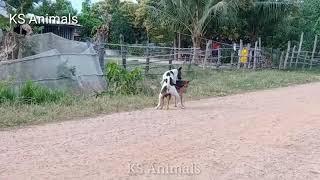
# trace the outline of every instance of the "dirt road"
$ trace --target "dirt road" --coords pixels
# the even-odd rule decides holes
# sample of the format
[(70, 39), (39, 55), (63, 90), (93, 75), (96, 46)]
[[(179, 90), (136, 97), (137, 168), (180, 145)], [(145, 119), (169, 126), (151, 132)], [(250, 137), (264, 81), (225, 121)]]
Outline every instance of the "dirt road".
[(103, 116), (98, 118), (50, 124), (0, 132), (0, 180), (45, 179), (86, 179), (90, 180), (103, 179), (111, 180), (126, 179), (140, 180), (149, 179), (169, 180), (190, 179), (211, 180), (222, 179), (289, 179), (320, 179), (320, 83), (256, 92), (225, 97), (208, 99), (186, 103), (187, 109), (181, 110), (158, 111), (151, 109)]

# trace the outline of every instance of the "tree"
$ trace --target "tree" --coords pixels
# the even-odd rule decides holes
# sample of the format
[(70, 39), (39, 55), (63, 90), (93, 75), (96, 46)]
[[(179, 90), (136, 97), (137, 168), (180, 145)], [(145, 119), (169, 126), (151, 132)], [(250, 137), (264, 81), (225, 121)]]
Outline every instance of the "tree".
[(238, 4), (239, 4), (238, 0), (192, 0), (194, 1), (186, 0), (161, 0), (157, 5), (152, 7), (157, 10), (164, 20), (168, 21), (174, 28), (180, 27), (184, 27), (191, 34), (194, 50), (194, 61), (197, 55), (196, 48), (200, 48), (200, 42), (201, 38), (204, 34), (209, 23), (211, 19), (218, 19), (222, 18), (228, 14), (230, 16), (236, 15), (237, 9)]
[(70, 13), (72, 17), (73, 16), (77, 15), (77, 10), (75, 10), (72, 6), (71, 2), (67, 0), (56, 0), (55, 2), (50, 0), (40, 0), (43, 2), (31, 12), (37, 15), (41, 15), (58, 16), (68, 16)]
[(82, 26), (81, 35), (83, 37), (92, 37), (94, 36), (96, 32), (95, 32), (103, 23), (103, 19), (99, 18), (96, 14), (94, 14), (93, 8), (90, 0), (85, 0), (82, 4), (82, 10), (78, 17), (79, 22)]
[(8, 0), (6, 1), (10, 6), (11, 7), (16, 9), (16, 12), (21, 13), (27, 13), (31, 11), (33, 7), (34, 3), (37, 3), (41, 1), (39, 0)]

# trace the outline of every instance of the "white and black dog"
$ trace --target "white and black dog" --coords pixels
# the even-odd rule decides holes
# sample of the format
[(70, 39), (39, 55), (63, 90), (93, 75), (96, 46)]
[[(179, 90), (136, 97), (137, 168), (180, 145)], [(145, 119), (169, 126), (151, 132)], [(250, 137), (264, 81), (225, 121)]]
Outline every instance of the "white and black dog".
[(161, 85), (162, 85), (161, 90), (159, 96), (159, 102), (157, 107), (155, 108), (158, 109), (162, 106), (163, 102), (163, 97), (167, 94), (171, 94), (169, 95), (175, 96), (176, 102), (180, 103), (181, 108), (184, 108), (182, 104), (181, 103), (180, 96), (175, 86), (177, 81), (182, 79), (181, 77), (181, 73), (182, 67), (181, 67), (177, 69), (170, 70), (164, 73), (162, 78)]
[(174, 69), (167, 71), (163, 74), (162, 81), (160, 82), (161, 86), (164, 82), (164, 80), (166, 80), (168, 76), (172, 77), (173, 84), (177, 84), (176, 83), (177, 80), (181, 80), (182, 79), (181, 76), (182, 72), (181, 74), (182, 67), (177, 68), (179, 69)]

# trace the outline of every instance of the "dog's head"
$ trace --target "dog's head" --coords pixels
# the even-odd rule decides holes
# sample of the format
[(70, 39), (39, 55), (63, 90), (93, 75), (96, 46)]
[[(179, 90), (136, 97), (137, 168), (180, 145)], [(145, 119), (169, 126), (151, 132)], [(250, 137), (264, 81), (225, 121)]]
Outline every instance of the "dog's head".
[(184, 93), (185, 93), (189, 85), (190, 81), (186, 80), (182, 80), (180, 81), (179, 82), (179, 87), (176, 89), (179, 89), (179, 92)]

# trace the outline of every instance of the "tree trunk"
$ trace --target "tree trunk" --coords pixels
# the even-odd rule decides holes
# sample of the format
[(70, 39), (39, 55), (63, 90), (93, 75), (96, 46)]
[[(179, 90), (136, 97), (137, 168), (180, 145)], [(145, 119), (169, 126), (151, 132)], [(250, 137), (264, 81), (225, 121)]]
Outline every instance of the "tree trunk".
[(175, 62), (177, 59), (177, 47), (176, 49), (177, 45), (177, 42), (176, 44), (177, 39), (177, 35), (178, 34), (174, 33), (173, 47), (174, 48), (173, 51), (174, 56), (173, 57), (175, 58), (173, 58)]
[(195, 63), (201, 62), (200, 61), (199, 52), (198, 52), (200, 48), (200, 43), (201, 35), (199, 34), (194, 35), (192, 36), (193, 48), (193, 57), (192, 61)]
[(178, 32), (178, 60), (181, 60), (181, 52), (180, 54), (181, 50), (181, 34), (182, 33)]

